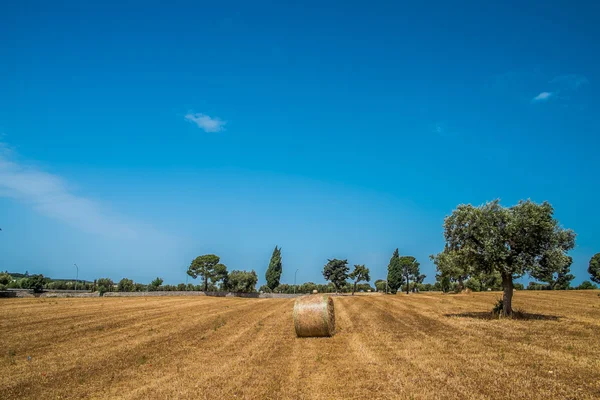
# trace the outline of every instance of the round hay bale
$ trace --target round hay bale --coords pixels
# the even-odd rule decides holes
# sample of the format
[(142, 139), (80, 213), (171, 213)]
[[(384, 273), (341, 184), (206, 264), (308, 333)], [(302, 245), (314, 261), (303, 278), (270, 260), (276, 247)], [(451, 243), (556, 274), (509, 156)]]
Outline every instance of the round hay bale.
[(303, 296), (296, 299), (293, 313), (295, 330), (298, 337), (329, 337), (334, 335), (335, 329), (334, 302), (331, 297), (324, 295), (319, 295), (315, 296)]
[(317, 289), (313, 289), (312, 294), (317, 294), (318, 292), (318, 290)]

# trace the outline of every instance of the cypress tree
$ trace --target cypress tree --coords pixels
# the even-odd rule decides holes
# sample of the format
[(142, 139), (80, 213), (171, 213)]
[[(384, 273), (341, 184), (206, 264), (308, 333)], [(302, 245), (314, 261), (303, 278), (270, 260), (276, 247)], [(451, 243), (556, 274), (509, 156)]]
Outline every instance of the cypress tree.
[(280, 279), (282, 272), (282, 268), (281, 249), (276, 246), (273, 252), (268, 268), (266, 272), (266, 277), (267, 285), (269, 289), (273, 290), (278, 287), (280, 283)]
[(400, 262), (400, 258), (398, 249), (396, 249), (393, 254), (390, 260), (388, 267), (388, 274), (387, 278), (388, 284), (388, 288), (391, 292), (391, 293), (395, 294), (402, 284), (403, 280), (403, 272), (402, 267)]

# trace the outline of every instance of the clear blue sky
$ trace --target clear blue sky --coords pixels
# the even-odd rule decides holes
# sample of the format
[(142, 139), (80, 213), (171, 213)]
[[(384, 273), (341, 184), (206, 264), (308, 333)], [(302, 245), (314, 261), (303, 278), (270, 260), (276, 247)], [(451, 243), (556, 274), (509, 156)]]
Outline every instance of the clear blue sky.
[(351, 264), (367, 264), (374, 279), (383, 278), (392, 250), (417, 257), (430, 283), (436, 273), (427, 256), (442, 250), (442, 219), (461, 203), (479, 204), (499, 197), (506, 206), (527, 198), (551, 201), (561, 224), (578, 232), (572, 271), (581, 283), (590, 257), (600, 250), (600, 214), (598, 210), (599, 155), (600, 10), (595, 2), (487, 2), (396, 4), (400, 2), (299, 2), (295, 5), (255, 2), (41, 2), (19, 1), (2, 4), (0, 15), (0, 270), (25, 271), (59, 277), (74, 277), (76, 262), (84, 279), (129, 277), (144, 283), (159, 275), (168, 283), (184, 282), (186, 268), (195, 256), (215, 252), (230, 269), (255, 269), (261, 283), (274, 245), (283, 247), (284, 282), (292, 283), (297, 268), (299, 281), (323, 282), (321, 271), (327, 258), (347, 258)]

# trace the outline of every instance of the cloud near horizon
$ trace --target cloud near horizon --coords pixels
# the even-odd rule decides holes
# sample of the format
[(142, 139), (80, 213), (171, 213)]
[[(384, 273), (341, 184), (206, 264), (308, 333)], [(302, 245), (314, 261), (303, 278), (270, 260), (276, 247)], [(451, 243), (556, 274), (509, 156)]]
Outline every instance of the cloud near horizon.
[(532, 102), (541, 102), (549, 100), (554, 94), (552, 93), (554, 92), (542, 92), (540, 93), (532, 99)]
[(107, 212), (99, 203), (87, 198), (73, 194), (65, 180), (59, 176), (42, 171), (38, 168), (23, 164), (12, 160), (12, 153), (8, 147), (0, 142), (0, 196), (13, 198), (30, 205), (38, 212), (49, 217), (56, 219), (87, 232), (120, 239), (134, 239), (139, 237), (139, 230), (135, 228), (129, 223)]
[(196, 124), (199, 128), (204, 130), (206, 132), (219, 132), (224, 130), (224, 126), (227, 122), (217, 118), (211, 118), (210, 116), (200, 113), (188, 113), (185, 117), (185, 119), (191, 122)]

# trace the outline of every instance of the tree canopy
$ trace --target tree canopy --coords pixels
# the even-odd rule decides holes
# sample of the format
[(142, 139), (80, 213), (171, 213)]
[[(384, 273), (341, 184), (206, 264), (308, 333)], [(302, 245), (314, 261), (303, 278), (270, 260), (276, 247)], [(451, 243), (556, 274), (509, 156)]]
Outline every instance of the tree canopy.
[(190, 265), (187, 272), (188, 275), (195, 279), (199, 276), (203, 279), (204, 291), (208, 291), (209, 280), (215, 284), (219, 281), (225, 281), (227, 278), (227, 271), (226, 266), (220, 263), (220, 258), (213, 254), (208, 254), (197, 257), (193, 260)]
[(470, 205), (460, 205), (444, 220), (444, 237), (446, 242), (443, 252), (433, 257), (439, 270), (451, 267), (461, 271), (464, 276), (480, 273), (500, 273), (504, 292), (503, 299), (503, 312), (506, 316), (512, 313), (513, 279), (528, 273), (537, 280), (559, 272), (566, 264), (570, 264), (570, 258), (565, 254), (575, 246), (575, 233), (571, 230), (561, 228), (554, 216), (554, 210), (548, 202), (538, 204), (529, 200), (520, 202), (515, 206), (508, 208), (501, 206), (498, 199), (478, 207)]
[(348, 276), (349, 269), (347, 265), (347, 260), (331, 259), (324, 267), (323, 271), (323, 275), (325, 279), (332, 282), (338, 292), (346, 283)]
[(419, 263), (417, 262), (415, 257), (411, 256), (403, 256), (399, 258), (399, 262), (400, 268), (402, 272), (402, 279), (406, 285), (406, 293), (409, 294), (410, 278), (413, 277), (418, 278), (419, 274)]
[(282, 266), (281, 249), (276, 246), (271, 257), (266, 273), (267, 286), (271, 291), (275, 289), (280, 283), (280, 279), (282, 272)]
[(354, 280), (353, 289), (352, 294), (354, 295), (355, 292), (357, 287), (358, 282), (363, 281), (369, 282), (370, 278), (369, 274), (370, 272), (368, 268), (366, 268), (364, 264), (362, 265), (354, 265), (354, 270), (349, 274), (349, 278), (353, 280)]
[(597, 282), (595, 283), (600, 283), (600, 253), (596, 253), (590, 260), (588, 268), (588, 271), (591, 277), (592, 281)]
[(249, 272), (247, 271), (243, 271), (233, 270), (228, 276), (228, 289), (234, 292), (249, 293), (256, 291), (256, 285), (258, 281), (258, 277), (255, 271), (253, 270)]
[(135, 285), (132, 279), (124, 278), (119, 281), (117, 289), (120, 292), (131, 292), (135, 291)]

